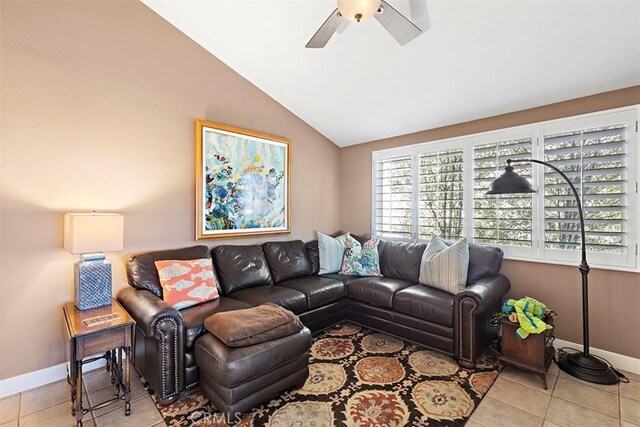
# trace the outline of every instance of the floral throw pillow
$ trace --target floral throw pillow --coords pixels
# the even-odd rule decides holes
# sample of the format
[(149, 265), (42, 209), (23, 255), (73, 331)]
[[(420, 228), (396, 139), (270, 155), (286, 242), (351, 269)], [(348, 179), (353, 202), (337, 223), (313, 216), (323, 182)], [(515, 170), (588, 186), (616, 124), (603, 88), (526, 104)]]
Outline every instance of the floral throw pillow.
[(372, 239), (368, 240), (362, 245), (350, 235), (345, 242), (345, 251), (340, 272), (340, 274), (346, 275), (363, 276), (381, 276), (380, 270), (378, 249), (379, 239)]
[(183, 260), (166, 260), (156, 261), (155, 265), (158, 271), (161, 285), (163, 289), (163, 300), (175, 308), (179, 310), (195, 305), (217, 299), (219, 296), (211, 259), (203, 258), (205, 259)]

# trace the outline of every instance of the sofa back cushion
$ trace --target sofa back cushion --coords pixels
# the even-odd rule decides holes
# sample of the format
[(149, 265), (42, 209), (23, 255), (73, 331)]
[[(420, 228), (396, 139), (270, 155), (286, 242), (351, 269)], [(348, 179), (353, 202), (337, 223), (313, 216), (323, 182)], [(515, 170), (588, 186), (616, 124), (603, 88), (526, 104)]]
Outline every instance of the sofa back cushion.
[(212, 252), (215, 268), (218, 274), (219, 283), (222, 289), (223, 294), (228, 294), (238, 290), (260, 286), (272, 285), (273, 283), (267, 260), (261, 246), (257, 245), (238, 246), (232, 245), (224, 245), (213, 248)]
[[(427, 246), (427, 242), (417, 243), (407, 243), (381, 240), (379, 246), (381, 272), (383, 276), (418, 283), (422, 255)], [(469, 243), (469, 265), (467, 279), (467, 284), (472, 284), (483, 278), (497, 275), (500, 271), (504, 254), (501, 248)], [(455, 242), (445, 241), (449, 245)]]
[(295, 241), (275, 242), (267, 242), (262, 245), (263, 250), (269, 266), (274, 284), (286, 280), (306, 276), (312, 274), (312, 267), (304, 243), (300, 240)]
[(320, 266), (319, 257), (319, 251), (318, 240), (315, 240), (305, 243), (305, 247), (310, 261), (311, 267), (311, 275), (315, 275), (319, 273)]
[(426, 243), (410, 243), (381, 240), (378, 248), (380, 256), (380, 269), (383, 276), (400, 280), (404, 280), (416, 284), (418, 283), (420, 272), (421, 259), (427, 245)]
[(189, 260), (206, 258), (210, 258), (208, 246), (201, 245), (185, 248), (147, 252), (132, 256), (127, 263), (127, 276), (130, 286), (139, 289), (145, 289), (150, 291), (159, 298), (163, 298), (163, 292), (155, 262), (163, 260)]
[(504, 253), (503, 250), (497, 247), (474, 244), (470, 243), (469, 246), (469, 265), (467, 279), (467, 284), (472, 284), (485, 277), (495, 276), (500, 272)]

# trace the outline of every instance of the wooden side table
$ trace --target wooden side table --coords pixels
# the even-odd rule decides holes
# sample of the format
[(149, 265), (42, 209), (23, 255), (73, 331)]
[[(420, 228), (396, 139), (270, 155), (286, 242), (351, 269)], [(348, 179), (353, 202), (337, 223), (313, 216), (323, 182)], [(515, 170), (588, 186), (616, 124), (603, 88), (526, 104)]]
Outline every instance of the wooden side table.
[[(521, 369), (533, 372), (539, 375), (542, 381), (544, 389), (547, 390), (546, 374), (551, 363), (555, 352), (553, 345), (554, 338), (554, 329), (550, 329), (538, 334), (531, 334), (525, 339), (521, 339), (516, 336), (515, 331), (519, 328), (519, 324), (514, 323), (505, 318), (501, 320), (502, 331), (501, 354), (500, 359), (507, 364), (512, 365)], [(554, 316), (550, 315), (542, 320), (549, 325), (554, 326)]]
[[(72, 414), (76, 417), (76, 426), (81, 427), (83, 415), (89, 411), (103, 407), (121, 400), (125, 400), (125, 417), (130, 415), (130, 400), (131, 396), (130, 379), (130, 364), (135, 322), (114, 298), (111, 305), (83, 311), (77, 309), (72, 302), (64, 305), (63, 309), (67, 336), (69, 340), (69, 356), (68, 379), (71, 389)], [(115, 397), (92, 407), (83, 408), (82, 395), (82, 371), (83, 365), (103, 358), (106, 359), (106, 369), (111, 372), (111, 380), (115, 387)], [(123, 351), (126, 356), (123, 362)]]

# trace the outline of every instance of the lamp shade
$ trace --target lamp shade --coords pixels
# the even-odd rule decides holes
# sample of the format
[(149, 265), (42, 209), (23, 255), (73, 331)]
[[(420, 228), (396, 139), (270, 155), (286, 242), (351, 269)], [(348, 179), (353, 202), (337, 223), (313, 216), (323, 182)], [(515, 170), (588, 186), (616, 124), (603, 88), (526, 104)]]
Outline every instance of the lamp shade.
[(513, 167), (509, 164), (505, 169), (505, 172), (491, 183), (489, 191), (486, 194), (492, 195), (497, 194), (530, 193), (535, 193), (536, 191), (528, 180), (515, 172)]
[(373, 16), (380, 7), (381, 1), (379, 0), (338, 0), (338, 10), (343, 17), (354, 22), (359, 22), (363, 19)]
[(118, 251), (123, 249), (123, 216), (119, 214), (105, 213), (68, 213), (64, 215), (64, 248), (68, 251), (74, 254), (84, 254), (98, 252)]

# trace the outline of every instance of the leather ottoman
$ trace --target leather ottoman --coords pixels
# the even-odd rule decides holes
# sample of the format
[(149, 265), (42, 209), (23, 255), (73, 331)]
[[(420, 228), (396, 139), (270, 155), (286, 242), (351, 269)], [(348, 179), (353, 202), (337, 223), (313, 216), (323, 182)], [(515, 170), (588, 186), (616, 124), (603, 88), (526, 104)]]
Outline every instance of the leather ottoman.
[(211, 333), (206, 333), (195, 342), (195, 359), (200, 371), (200, 384), (206, 396), (228, 419), (236, 419), (243, 413), (265, 401), (274, 397), (286, 390), (294, 387), (299, 388), (303, 386), (309, 374), (308, 366), (311, 335), (309, 329), (305, 327), (297, 333), (267, 342), (243, 347), (229, 347)]

